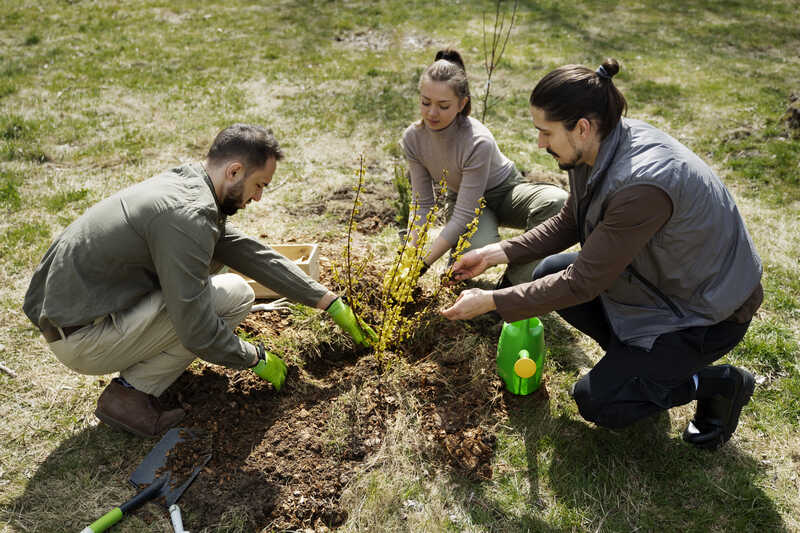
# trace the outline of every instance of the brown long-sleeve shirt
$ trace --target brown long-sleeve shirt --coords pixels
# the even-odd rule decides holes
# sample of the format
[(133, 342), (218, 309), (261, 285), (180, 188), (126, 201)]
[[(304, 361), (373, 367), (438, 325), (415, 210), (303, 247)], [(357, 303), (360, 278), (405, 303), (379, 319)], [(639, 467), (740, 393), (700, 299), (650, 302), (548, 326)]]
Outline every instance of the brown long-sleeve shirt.
[[(575, 262), (564, 270), (530, 282), (495, 291), (493, 295), (497, 310), (504, 320), (510, 322), (587, 302), (595, 298), (616, 280), (646, 244), (671, 217), (673, 207), (670, 198), (663, 190), (651, 185), (634, 185), (618, 192), (609, 200), (603, 219), (587, 238)], [(580, 240), (572, 198), (568, 198), (560, 212), (555, 216), (520, 236), (502, 242), (501, 246), (511, 263), (524, 263), (563, 251)], [(763, 290), (760, 283), (749, 298), (729, 319), (742, 323), (750, 321), (763, 300)]]

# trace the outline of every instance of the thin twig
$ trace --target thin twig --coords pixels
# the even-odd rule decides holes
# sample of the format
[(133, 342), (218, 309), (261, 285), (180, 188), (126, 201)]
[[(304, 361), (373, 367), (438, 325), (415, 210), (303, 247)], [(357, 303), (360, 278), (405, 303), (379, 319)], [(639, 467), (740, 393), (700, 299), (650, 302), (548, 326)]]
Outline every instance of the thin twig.
[(515, 0), (514, 8), (513, 8), (510, 22), (507, 33), (500, 52), (498, 56), (498, 64), (500, 59), (503, 55), (507, 44), (510, 37), (510, 33), (513, 27), (518, 6), (518, 0)]
[(4, 364), (4, 363), (0, 362), (0, 371), (1, 371), (9, 375), (10, 377), (15, 378), (17, 377), (17, 374), (11, 369)]
[(409, 232), (403, 242), (392, 269), (392, 275), (388, 285), (384, 285), (382, 297), (382, 308), (381, 326), (378, 341), (378, 346), (382, 346), (381, 344), (384, 334), (384, 329), (383, 325), (385, 321), (389, 305), (389, 296), (398, 272), (409, 240), (411, 236), (411, 231), (416, 221), (416, 214), (419, 205), (412, 201), (412, 211), (410, 214)]
[(352, 297), (353, 290), (352, 287), (351, 245), (352, 237), (352, 230), (355, 223), (355, 217), (358, 207), (358, 203), (363, 181), (363, 153), (360, 158), (358, 178), (358, 184), (356, 189), (356, 193), (348, 223), (348, 230), (346, 246), (346, 264), (347, 286), (347, 297), (355, 313), (355, 303)]
[[(505, 37), (503, 37), (503, 32), (505, 28), (505, 12), (501, 13), (500, 6), (501, 0), (496, 0), (495, 19), (491, 44), (491, 50), (487, 47), (486, 38), (485, 11), (483, 15), (483, 35), (484, 57), (484, 66), (487, 73), (487, 78), (485, 90), (482, 100), (483, 106), (481, 117), (481, 122), (485, 121), (486, 114), (490, 108), (490, 91), (492, 75), (501, 60), (507, 45), (515, 21), (519, 0), (515, 0), (509, 25), (506, 32)], [(498, 46), (502, 39), (502, 46), (498, 52)], [(491, 51), (491, 58), (488, 56)]]

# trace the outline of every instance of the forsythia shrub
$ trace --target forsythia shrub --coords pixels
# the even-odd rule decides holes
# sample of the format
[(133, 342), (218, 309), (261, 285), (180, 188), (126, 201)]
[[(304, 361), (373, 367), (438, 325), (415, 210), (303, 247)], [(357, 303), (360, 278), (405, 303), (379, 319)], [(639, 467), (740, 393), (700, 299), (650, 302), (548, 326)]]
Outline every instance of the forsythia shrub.
[[(417, 213), (420, 208), (415, 200), (410, 204), (410, 212), (407, 237), (403, 239), (392, 265), (384, 275), (381, 290), (381, 308), (378, 312), (380, 323), (374, 327), (379, 339), (372, 345), (376, 357), (386, 365), (391, 363), (390, 357), (394, 350), (417, 329), (428, 314), (430, 305), (438, 300), (439, 293), (452, 279), (452, 266), (442, 275), (434, 293), (425, 306), (411, 315), (404, 313), (407, 304), (413, 303), (413, 293), (418, 283), (424, 259), (429, 251), (429, 230), (437, 223), (440, 213), (439, 204), (435, 203), (423, 221)], [(343, 264), (340, 271), (336, 264), (332, 265), (334, 280), (346, 287), (347, 297), (359, 322), (365, 324), (361, 316), (362, 302), (368, 300), (367, 296), (354, 288), (352, 280), (360, 278), (370, 258), (366, 258), (359, 263), (353, 261), (351, 251), (352, 234), (356, 229), (356, 216), (361, 205), (360, 198), (364, 180), (364, 167), (362, 155), (357, 176), (356, 194), (348, 223), (347, 244), (343, 253)], [(453, 263), (470, 247), (470, 240), (477, 229), (479, 217), (486, 204), (482, 197), (474, 217), (460, 237), (451, 255)], [(446, 170), (440, 181), (440, 194), (446, 196)]]

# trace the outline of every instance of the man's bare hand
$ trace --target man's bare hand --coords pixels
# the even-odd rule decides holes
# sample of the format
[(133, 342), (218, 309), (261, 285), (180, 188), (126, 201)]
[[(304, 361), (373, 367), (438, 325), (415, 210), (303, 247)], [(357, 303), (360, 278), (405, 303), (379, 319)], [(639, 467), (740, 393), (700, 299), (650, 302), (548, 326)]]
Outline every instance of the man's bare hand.
[(492, 294), (493, 292), (475, 288), (471, 288), (462, 292), (452, 306), (441, 311), (442, 315), (451, 320), (458, 320), (469, 319), (474, 317), (496, 309)]
[(492, 266), (484, 257), (480, 250), (474, 250), (465, 254), (452, 265), (453, 277), (456, 281), (461, 281), (475, 277), (485, 271), (488, 267)]

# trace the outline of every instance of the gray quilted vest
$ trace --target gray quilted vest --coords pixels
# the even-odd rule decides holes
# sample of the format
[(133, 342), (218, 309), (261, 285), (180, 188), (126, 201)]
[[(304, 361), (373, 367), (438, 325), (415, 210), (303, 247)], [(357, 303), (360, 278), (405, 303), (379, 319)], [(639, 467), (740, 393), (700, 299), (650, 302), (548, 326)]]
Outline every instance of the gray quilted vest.
[(583, 165), (569, 172), (571, 191), (582, 244), (603, 218), (608, 199), (616, 192), (629, 186), (645, 184), (660, 187), (670, 198), (674, 207), (672, 217), (650, 240), (627, 269), (601, 296), (612, 328), (617, 336), (627, 344), (650, 350), (658, 335), (695, 326), (706, 326), (725, 320), (745, 302), (760, 281), (762, 270), (761, 262), (732, 197), (715, 173), (695, 154), (669, 135), (641, 121), (624, 118), (602, 143), (594, 167)]

